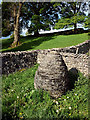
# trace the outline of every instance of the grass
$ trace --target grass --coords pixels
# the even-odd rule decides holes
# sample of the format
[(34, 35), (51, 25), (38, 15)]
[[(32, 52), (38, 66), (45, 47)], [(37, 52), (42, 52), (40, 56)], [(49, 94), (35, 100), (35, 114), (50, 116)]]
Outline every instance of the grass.
[(68, 92), (60, 98), (56, 99), (51, 98), (47, 92), (40, 90), (35, 90), (34, 87), (34, 79), (35, 73), (38, 67), (38, 65), (35, 65), (35, 66), (29, 69), (19, 71), (13, 74), (9, 74), (8, 76), (3, 75), (2, 78), (3, 83), (2, 84), (2, 101), (3, 107), (2, 105), (3, 120), (13, 120), (20, 119), (29, 120), (33, 119), (38, 120), (38, 119), (45, 120), (50, 120), (54, 119), (53, 120), (57, 118), (63, 120), (88, 120), (88, 99), (87, 101), (88, 95), (88, 79), (84, 77), (80, 72), (77, 79), (77, 81), (75, 81), (75, 75), (74, 77), (71, 73), (70, 76), (70, 80), (74, 83), (74, 87), (70, 90), (66, 91)]
[(71, 46), (76, 45), (85, 41), (86, 40), (88, 40), (88, 33), (83, 33), (83, 34), (67, 35), (54, 35), (39, 37), (27, 37), (29, 36), (25, 37), (21, 37), (20, 41), (21, 45), (15, 48), (10, 48), (11, 43), (13, 42), (13, 38), (9, 39), (6, 39), (2, 40), (2, 50), (1, 50), (2, 52), (15, 51), (22, 51), (31, 50), (44, 49), (59, 48), (61, 48)]

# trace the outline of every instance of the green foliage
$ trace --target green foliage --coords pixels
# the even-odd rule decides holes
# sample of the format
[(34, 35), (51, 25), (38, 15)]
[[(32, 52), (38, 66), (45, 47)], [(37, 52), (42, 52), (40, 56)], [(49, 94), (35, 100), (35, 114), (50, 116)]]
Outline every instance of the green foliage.
[(9, 20), (5, 21), (7, 20), (3, 20), (2, 23), (2, 35), (5, 37), (11, 34), (11, 30), (10, 21)]
[(61, 2), (61, 4), (56, 3), (56, 6), (54, 6), (58, 8), (59, 6), (60, 11), (59, 11), (61, 15), (61, 17), (55, 25), (54, 28), (57, 29), (64, 28), (68, 28), (74, 26), (74, 29), (78, 28), (77, 27), (77, 23), (84, 23), (84, 27), (88, 27), (87, 24), (88, 24), (87, 21), (87, 15), (86, 17), (85, 13), (88, 9), (88, 4), (87, 4), (83, 2), (65, 2), (67, 3)]
[(6, 36), (10, 35), (13, 30), (13, 13), (12, 15), (13, 11), (13, 7), (14, 3), (8, 2), (9, 3), (5, 2), (2, 2), (2, 14), (3, 12), (2, 16), (2, 20), (3, 18), (2, 23), (2, 36), (6, 37)]
[(88, 17), (86, 17), (84, 24), (84, 26), (85, 28), (89, 28), (90, 22)]
[[(47, 92), (45, 91), (39, 90), (35, 90), (34, 87), (34, 80), (35, 72), (37, 69), (38, 65), (35, 65), (35, 66), (31, 68), (24, 71), (14, 73), (7, 76), (3, 75), (2, 78), (3, 83), (2, 84), (2, 104), (3, 104), (2, 108), (3, 116), (3, 120), (8, 119), (31, 119), (43, 119), (43, 120), (55, 118), (56, 120), (56, 118), (64, 120), (67, 119), (72, 119), (79, 120), (83, 119), (87, 120), (88, 118), (88, 79), (85, 77), (80, 73), (78, 75), (77, 81), (75, 81), (74, 86), (75, 87), (71, 90), (68, 90), (67, 93), (60, 98), (56, 99), (51, 98)], [(70, 79), (72, 79), (74, 80), (73, 74), (72, 74)]]
[(38, 35), (39, 33), (39, 31), (40, 29), (45, 30), (50, 30), (51, 28), (50, 29), (51, 25), (52, 25), (56, 22), (55, 21), (58, 17), (58, 15), (56, 9), (53, 7), (54, 3), (48, 2), (49, 3), (45, 2), (47, 3), (43, 2), (38, 2), (40, 3), (28, 3), (28, 6), (29, 10), (32, 14), (31, 18), (29, 18), (31, 21), (30, 27), (28, 27), (28, 29), (29, 33), (34, 32), (35, 35)]
[(81, 15), (79, 16), (74, 16), (70, 19), (71, 18), (65, 18), (59, 19), (58, 23), (56, 23), (54, 28), (56, 29), (60, 29), (61, 27), (61, 29), (65, 28), (74, 27), (72, 26), (76, 23), (84, 22), (84, 27), (89, 27), (87, 26), (88, 24), (87, 17), (83, 16), (85, 15)]
[(28, 37), (22, 37), (20, 40), (21, 45), (15, 48), (8, 48), (12, 42), (13, 40), (14, 39), (10, 39), (2, 40), (2, 49), (3, 53), (5, 51), (20, 51), (31, 50), (44, 49), (57, 48), (61, 48), (71, 46), (76, 45), (85, 41), (86, 40), (88, 40), (88, 34), (86, 33), (82, 34), (68, 35), (53, 35), (38, 37), (32, 37), (26, 36)]
[(13, 33), (10, 37), (10, 38), (14, 38), (14, 34)]

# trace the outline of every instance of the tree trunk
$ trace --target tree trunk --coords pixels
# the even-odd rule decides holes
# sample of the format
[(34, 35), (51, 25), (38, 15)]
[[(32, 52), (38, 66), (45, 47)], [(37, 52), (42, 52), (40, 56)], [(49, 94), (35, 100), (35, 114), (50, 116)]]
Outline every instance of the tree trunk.
[(39, 36), (38, 28), (35, 32), (34, 30), (34, 34), (35, 36)]
[(22, 5), (21, 1), (20, 3), (19, 1), (19, 7), (16, 15), (16, 6), (14, 6), (14, 40), (12, 44), (12, 47), (14, 47), (18, 46), (19, 42), (19, 22), (20, 16)]
[[(76, 16), (76, 3), (75, 2), (73, 3), (74, 7), (73, 5), (74, 11), (74, 16)], [(76, 33), (77, 25), (76, 21), (75, 19), (74, 26), (74, 33)], [(76, 18), (77, 20), (77, 17)]]
[(74, 23), (74, 33), (78, 32), (77, 31), (77, 23)]

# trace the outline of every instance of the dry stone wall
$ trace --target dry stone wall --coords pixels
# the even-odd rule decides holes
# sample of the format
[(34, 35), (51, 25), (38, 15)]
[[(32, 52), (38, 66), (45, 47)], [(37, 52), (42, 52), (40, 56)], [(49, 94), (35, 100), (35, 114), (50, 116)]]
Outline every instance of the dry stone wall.
[(38, 52), (36, 51), (24, 51), (20, 52), (13, 52), (3, 53), (2, 56), (2, 74), (7, 74), (12, 73), (16, 71), (20, 70), (24, 68), (29, 68), (33, 66), (35, 63), (36, 65), (37, 60), (37, 56)]
[[(25, 51), (19, 52), (21, 51), (16, 52), (12, 52), (2, 53), (0, 55), (0, 60), (2, 57), (2, 74), (8, 74), (14, 72), (23, 68), (29, 68), (33, 66), (33, 65), (37, 63), (37, 58), (38, 54), (42, 52), (47, 53), (49, 51), (56, 51), (60, 52), (60, 53), (62, 56), (66, 64), (69, 71), (71, 68), (75, 68), (79, 70), (86, 75), (88, 74), (88, 56), (84, 53), (87, 53), (89, 51), (90, 45), (90, 40), (86, 41), (85, 42), (80, 44), (76, 46), (74, 46), (63, 48), (56, 48), (45, 50), (37, 50), (29, 51)], [(39, 60), (40, 62), (44, 56), (42, 55), (41, 59), (40, 57)]]
[(80, 54), (68, 53), (61, 53), (62, 56), (64, 61), (65, 61), (66, 65), (68, 68), (68, 70), (72, 70), (70, 69), (75, 68), (84, 74), (85, 76), (89, 74), (88, 71), (88, 56), (84, 54)]

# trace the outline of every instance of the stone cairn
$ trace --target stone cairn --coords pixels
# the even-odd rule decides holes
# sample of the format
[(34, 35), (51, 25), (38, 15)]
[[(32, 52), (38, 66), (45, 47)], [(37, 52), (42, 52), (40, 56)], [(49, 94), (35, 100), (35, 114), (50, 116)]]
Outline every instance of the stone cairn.
[(68, 73), (67, 68), (62, 57), (59, 53), (60, 52), (54, 51), (42, 51), (38, 56), (37, 63), (39, 63), (39, 66), (37, 71), (36, 72), (34, 81), (34, 85), (35, 89), (42, 89), (48, 91), (49, 91), (50, 95), (55, 98), (61, 97), (61, 95), (65, 93), (68, 89), (69, 88), (69, 84)]

